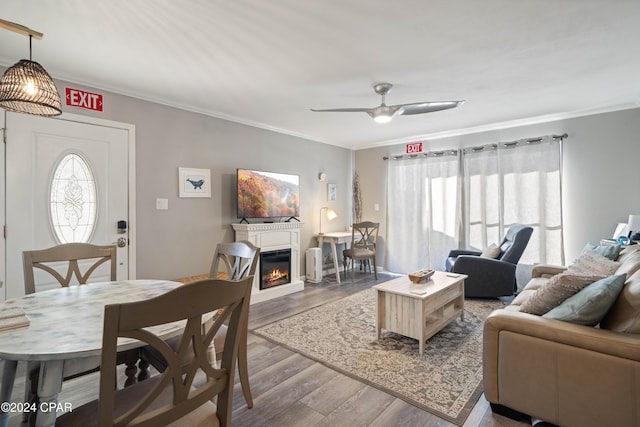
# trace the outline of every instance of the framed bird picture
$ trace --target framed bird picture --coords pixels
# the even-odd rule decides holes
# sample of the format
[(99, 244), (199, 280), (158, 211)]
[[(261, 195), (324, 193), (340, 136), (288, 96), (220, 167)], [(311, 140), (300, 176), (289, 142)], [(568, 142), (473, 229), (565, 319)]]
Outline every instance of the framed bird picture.
[(179, 182), (179, 198), (210, 198), (211, 194), (210, 169), (205, 169), (183, 168), (178, 168)]

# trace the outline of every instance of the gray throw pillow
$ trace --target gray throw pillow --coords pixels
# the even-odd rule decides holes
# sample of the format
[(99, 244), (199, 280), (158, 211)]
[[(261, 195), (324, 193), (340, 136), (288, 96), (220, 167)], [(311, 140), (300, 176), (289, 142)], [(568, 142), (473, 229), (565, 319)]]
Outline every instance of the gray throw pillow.
[(626, 274), (620, 274), (607, 277), (597, 281), (587, 286), (574, 295), (568, 298), (558, 306), (543, 315), (543, 317), (570, 322), (583, 325), (592, 326), (596, 326), (604, 317), (613, 305), (618, 297), (624, 286), (626, 278)]
[(584, 275), (574, 274), (566, 271), (552, 277), (532, 294), (528, 299), (521, 304), (519, 311), (537, 315), (543, 315), (559, 305), (568, 298), (592, 283), (603, 278), (603, 276)]
[(603, 246), (597, 246), (591, 243), (587, 243), (587, 244), (583, 250), (583, 252), (588, 251), (592, 251), (613, 261), (617, 259), (619, 255), (622, 247), (618, 244)]

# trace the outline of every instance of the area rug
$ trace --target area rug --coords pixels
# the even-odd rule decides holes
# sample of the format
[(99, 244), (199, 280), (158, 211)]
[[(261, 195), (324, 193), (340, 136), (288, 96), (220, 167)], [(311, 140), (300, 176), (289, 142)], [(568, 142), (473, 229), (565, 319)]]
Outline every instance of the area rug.
[(484, 320), (494, 310), (504, 305), (498, 301), (465, 300), (464, 321), (457, 319), (427, 341), (423, 356), (419, 356), (417, 340), (384, 331), (381, 339), (377, 339), (375, 326), (376, 306), (375, 290), (369, 289), (253, 330), (258, 335), (319, 362), (333, 369), (393, 395), (459, 426), (463, 424), (482, 392), (482, 328)]

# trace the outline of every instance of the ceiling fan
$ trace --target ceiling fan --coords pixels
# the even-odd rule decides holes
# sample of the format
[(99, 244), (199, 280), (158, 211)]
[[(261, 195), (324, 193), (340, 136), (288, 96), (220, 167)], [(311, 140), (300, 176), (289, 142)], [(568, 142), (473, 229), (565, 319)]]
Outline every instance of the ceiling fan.
[(324, 109), (311, 109), (311, 111), (318, 112), (364, 112), (370, 115), (377, 123), (389, 123), (395, 115), (410, 115), (428, 113), (457, 107), (466, 101), (447, 101), (425, 102), (402, 104), (387, 106), (385, 103), (385, 96), (389, 93), (393, 86), (391, 83), (380, 83), (373, 86), (376, 93), (382, 96), (382, 101), (380, 106), (369, 108), (346, 108)]

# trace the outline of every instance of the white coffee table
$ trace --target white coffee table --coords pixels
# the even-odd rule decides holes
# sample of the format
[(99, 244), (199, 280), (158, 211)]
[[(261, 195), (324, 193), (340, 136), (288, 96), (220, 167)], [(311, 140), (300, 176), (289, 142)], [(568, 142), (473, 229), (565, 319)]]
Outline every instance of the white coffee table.
[(381, 337), (382, 329), (400, 334), (415, 339), (419, 340), (419, 354), (423, 356), (425, 341), (442, 329), (458, 316), (464, 321), (464, 281), (467, 275), (436, 271), (430, 280), (417, 284), (412, 283), (406, 275), (390, 281), (372, 287), (376, 289), (377, 303), (377, 337)]

